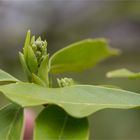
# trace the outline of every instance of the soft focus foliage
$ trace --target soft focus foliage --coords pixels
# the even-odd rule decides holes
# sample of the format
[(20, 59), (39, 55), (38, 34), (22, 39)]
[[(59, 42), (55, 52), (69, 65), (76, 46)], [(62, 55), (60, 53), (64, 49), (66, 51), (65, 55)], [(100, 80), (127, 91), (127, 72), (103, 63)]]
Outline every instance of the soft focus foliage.
[[(111, 43), (111, 46), (124, 49), (121, 56), (104, 62), (97, 66), (94, 70), (92, 69), (76, 75), (74, 74), (69, 74), (68, 77), (75, 78), (76, 81), (81, 81), (81, 83), (100, 84), (106, 84), (108, 85), (113, 84), (125, 89), (133, 91), (140, 92), (139, 84), (139, 80), (132, 81), (127, 79), (114, 79), (110, 78), (110, 79), (105, 78), (105, 72), (119, 68), (125, 67), (133, 71), (139, 71), (140, 67), (139, 63), (140, 59), (139, 51), (140, 41), (139, 37), (140, 35), (139, 24), (140, 26), (140, 6), (138, 0), (128, 1), (116, 1), (78, 0), (72, 1), (74, 0), (65, 1), (61, 0), (41, 1), (10, 1), (1, 0), (0, 4), (0, 68), (1, 68), (21, 79), (21, 77), (24, 78), (20, 68), (19, 61), (17, 61), (18, 55), (18, 51), (21, 50), (24, 39), (25, 33), (29, 28), (38, 35), (42, 34), (43, 38), (47, 38), (50, 47), (49, 50), (51, 54), (56, 50), (65, 46), (72, 42), (81, 40), (85, 38), (89, 38), (104, 37), (109, 39)], [(140, 120), (139, 122), (140, 110), (117, 111), (111, 110), (110, 111), (106, 110), (98, 113), (92, 116), (91, 121), (93, 120), (93, 134), (90, 139), (92, 140), (94, 136), (94, 140), (103, 139), (140, 139)], [(5, 101), (2, 95), (0, 105), (4, 105)]]

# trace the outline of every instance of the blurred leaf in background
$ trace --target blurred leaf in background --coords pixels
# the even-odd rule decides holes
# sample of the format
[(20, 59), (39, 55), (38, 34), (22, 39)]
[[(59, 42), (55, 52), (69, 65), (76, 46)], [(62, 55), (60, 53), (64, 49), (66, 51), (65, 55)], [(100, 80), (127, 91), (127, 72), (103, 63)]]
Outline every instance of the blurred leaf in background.
[[(133, 71), (140, 71), (140, 67), (139, 63), (140, 57), (140, 20), (140, 1), (136, 0), (105, 1), (103, 0), (98, 1), (96, 0), (71, 0), (67, 1), (61, 0), (53, 0), (35, 1), (29, 0), (28, 2), (23, 0), (17, 1), (12, 0), (10, 1), (1, 0), (0, 3), (0, 68), (14, 75), (20, 79), (24, 77), (20, 67), (17, 53), (21, 50), (25, 35), (27, 30), (29, 29), (33, 30), (33, 34), (41, 35), (43, 39), (47, 39), (50, 50), (49, 49), (50, 54), (63, 47), (71, 43), (87, 38), (91, 38), (104, 37), (110, 40), (111, 46), (116, 48), (120, 48), (123, 50), (123, 54), (119, 57), (108, 60), (98, 65), (95, 69), (91, 69), (81, 73), (67, 75), (67, 77), (75, 78), (76, 81), (81, 81), (81, 83), (98, 84), (113, 84), (125, 89), (140, 92), (139, 84), (139, 80), (132, 81), (125, 79), (109, 79), (105, 78), (105, 73), (108, 71), (123, 67), (125, 67)], [(91, 139), (99, 140), (108, 139), (114, 140), (127, 139), (140, 139), (140, 110), (130, 111), (123, 111), (105, 110), (94, 115), (89, 119), (93, 122), (92, 127), (93, 127)], [(5, 103), (3, 99), (0, 104)]]

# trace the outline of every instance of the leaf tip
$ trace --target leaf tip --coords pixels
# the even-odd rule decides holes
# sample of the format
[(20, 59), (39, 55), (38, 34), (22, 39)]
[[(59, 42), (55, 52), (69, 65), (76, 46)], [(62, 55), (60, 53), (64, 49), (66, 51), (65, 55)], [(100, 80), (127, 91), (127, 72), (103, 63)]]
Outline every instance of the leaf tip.
[(109, 49), (112, 55), (114, 55), (118, 56), (122, 54), (122, 51), (118, 49), (114, 48), (112, 48), (110, 47)]
[(31, 34), (31, 30), (29, 29), (28, 28), (27, 34)]
[(112, 73), (110, 72), (109, 71), (106, 75), (107, 78), (111, 78), (112, 77)]

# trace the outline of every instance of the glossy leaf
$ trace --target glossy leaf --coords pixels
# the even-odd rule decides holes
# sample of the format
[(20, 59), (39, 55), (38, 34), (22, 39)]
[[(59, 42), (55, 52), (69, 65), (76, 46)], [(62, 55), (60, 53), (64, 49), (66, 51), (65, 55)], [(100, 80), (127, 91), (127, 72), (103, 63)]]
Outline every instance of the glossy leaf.
[(6, 72), (0, 69), (0, 84), (9, 83), (15, 82), (20, 81)]
[(140, 95), (132, 92), (119, 89), (102, 87), (89, 85), (75, 85), (67, 87), (61, 88), (47, 88), (37, 85), (29, 83), (24, 83), (21, 82), (17, 83), (0, 86), (0, 91), (11, 100), (19, 104), (24, 107), (29, 106), (34, 106), (44, 104), (55, 104), (61, 107), (67, 112), (71, 115), (75, 117), (84, 117), (89, 115), (99, 110), (107, 108), (117, 108), (124, 109), (133, 108), (139, 106), (140, 106)]
[(34, 139), (35, 140), (88, 140), (89, 134), (89, 130), (87, 118), (77, 119), (70, 116), (62, 109), (56, 106), (52, 105), (46, 108), (40, 113), (35, 122)]
[(50, 72), (53, 73), (58, 73), (69, 72), (82, 71), (84, 70), (92, 67), (102, 60), (103, 60), (113, 55), (117, 55), (119, 52), (118, 50), (111, 48), (108, 47), (108, 44), (106, 40), (104, 39), (88, 39), (70, 45), (62, 49), (54, 54), (50, 59), (49, 65), (50, 67)]
[(23, 109), (19, 106), (14, 104), (10, 104), (0, 109), (0, 139), (3, 140), (22, 140), (23, 124)]
[(135, 73), (130, 71), (126, 69), (119, 69), (117, 70), (111, 71), (107, 73), (107, 77), (110, 78), (126, 78), (135, 79), (140, 78), (140, 71), (139, 73)]

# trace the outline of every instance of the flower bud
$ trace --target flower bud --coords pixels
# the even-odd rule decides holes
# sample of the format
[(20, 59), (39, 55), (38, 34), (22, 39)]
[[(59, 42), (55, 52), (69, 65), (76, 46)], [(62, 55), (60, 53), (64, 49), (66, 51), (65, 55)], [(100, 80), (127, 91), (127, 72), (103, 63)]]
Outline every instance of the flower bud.
[(34, 52), (38, 62), (38, 66), (40, 66), (41, 63), (43, 59), (42, 59), (47, 53), (47, 44), (46, 40), (44, 41), (41, 40), (41, 38), (40, 38), (35, 41), (34, 39), (34, 42), (32, 42), (31, 46)]
[(75, 84), (74, 80), (71, 78), (60, 78), (62, 79), (57, 79), (57, 84), (58, 82), (59, 87), (63, 87), (70, 86)]
[[(23, 57), (24, 55), (25, 62), (23, 67), (25, 67), (26, 64), (26, 69), (28, 69), (29, 81), (35, 82), (36, 81), (36, 83), (41, 83), (36, 80), (43, 80), (42, 81), (43, 83), (43, 81), (48, 84), (47, 81), (48, 83), (48, 59), (47, 48), (47, 44), (46, 40), (44, 41), (41, 40), (41, 37), (40, 37), (36, 39), (35, 40), (35, 36), (33, 36), (30, 40), (30, 32), (29, 30), (26, 37), (25, 44), (23, 50)], [(45, 73), (43, 73), (39, 72), (41, 71), (41, 70), (39, 70), (43, 68), (45, 70), (42, 70)], [(33, 75), (34, 75), (34, 77), (30, 76)], [(35, 76), (36, 74), (36, 78), (34, 78)], [(44, 77), (42, 76), (43, 74), (44, 76)], [(35, 79), (35, 81), (32, 80)], [(46, 66), (43, 65), (45, 64)], [(30, 71), (30, 75), (29, 73)]]

